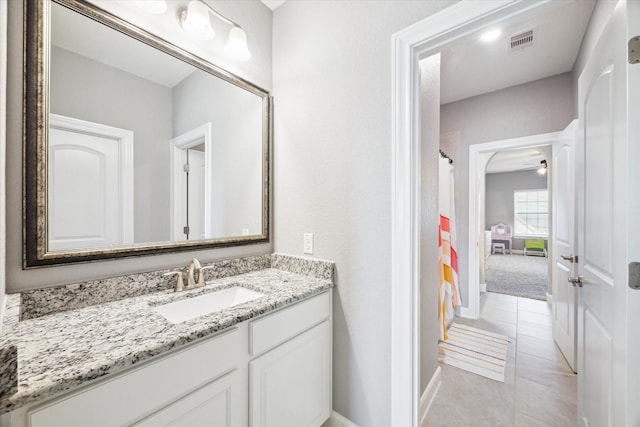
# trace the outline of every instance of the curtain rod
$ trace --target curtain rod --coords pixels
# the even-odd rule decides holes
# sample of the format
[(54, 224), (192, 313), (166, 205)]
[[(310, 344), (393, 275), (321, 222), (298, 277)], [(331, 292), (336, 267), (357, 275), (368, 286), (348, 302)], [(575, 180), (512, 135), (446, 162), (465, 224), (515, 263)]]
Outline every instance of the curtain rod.
[(453, 159), (450, 157), (440, 149), (439, 152), (440, 156), (444, 158), (448, 159), (450, 164), (453, 164)]

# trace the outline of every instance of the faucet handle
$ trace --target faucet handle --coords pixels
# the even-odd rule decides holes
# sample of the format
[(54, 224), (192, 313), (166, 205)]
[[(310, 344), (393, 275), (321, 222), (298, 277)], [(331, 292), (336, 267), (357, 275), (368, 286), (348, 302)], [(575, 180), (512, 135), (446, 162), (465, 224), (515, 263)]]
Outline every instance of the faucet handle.
[(215, 267), (211, 265), (210, 266), (206, 266), (202, 267), (199, 268), (198, 276), (198, 280), (197, 284), (200, 286), (204, 286), (205, 285), (204, 274), (204, 270), (211, 269), (212, 269)]
[(168, 276), (177, 275), (177, 281), (174, 290), (177, 292), (182, 291), (184, 288), (183, 276), (181, 271), (173, 271), (165, 273), (164, 272), (163, 276)]

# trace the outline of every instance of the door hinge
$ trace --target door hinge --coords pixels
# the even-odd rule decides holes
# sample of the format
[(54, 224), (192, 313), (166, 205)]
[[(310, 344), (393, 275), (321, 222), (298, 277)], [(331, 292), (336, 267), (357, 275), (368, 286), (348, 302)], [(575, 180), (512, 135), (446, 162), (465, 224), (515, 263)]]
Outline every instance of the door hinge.
[(185, 173), (189, 173), (190, 171), (190, 165), (187, 163), (186, 162), (183, 166), (183, 170)]
[(631, 64), (636, 64), (640, 63), (640, 36), (635, 36), (629, 40), (628, 45), (628, 62)]
[(190, 231), (190, 227), (188, 226), (184, 226), (183, 229), (183, 234), (188, 235)]
[(640, 290), (640, 262), (630, 262), (628, 268), (629, 266), (629, 281), (628, 286), (632, 289), (636, 290)]

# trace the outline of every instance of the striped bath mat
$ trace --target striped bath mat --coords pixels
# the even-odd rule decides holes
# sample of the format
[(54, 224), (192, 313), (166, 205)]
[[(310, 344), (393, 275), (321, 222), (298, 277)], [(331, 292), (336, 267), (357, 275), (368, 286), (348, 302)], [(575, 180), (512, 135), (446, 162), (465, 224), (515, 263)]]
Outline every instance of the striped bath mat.
[(508, 342), (508, 337), (460, 324), (453, 323), (447, 331), (448, 339), (439, 343), (439, 361), (447, 364), (497, 381), (504, 382)]

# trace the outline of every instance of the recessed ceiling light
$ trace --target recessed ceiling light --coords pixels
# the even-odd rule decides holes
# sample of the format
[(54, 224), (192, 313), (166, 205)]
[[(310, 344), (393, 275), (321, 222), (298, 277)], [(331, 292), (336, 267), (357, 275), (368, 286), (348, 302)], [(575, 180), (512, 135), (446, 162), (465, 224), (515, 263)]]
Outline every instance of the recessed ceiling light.
[(501, 35), (501, 31), (498, 29), (494, 29), (486, 32), (481, 35), (480, 39), (484, 42), (490, 42), (494, 41)]

